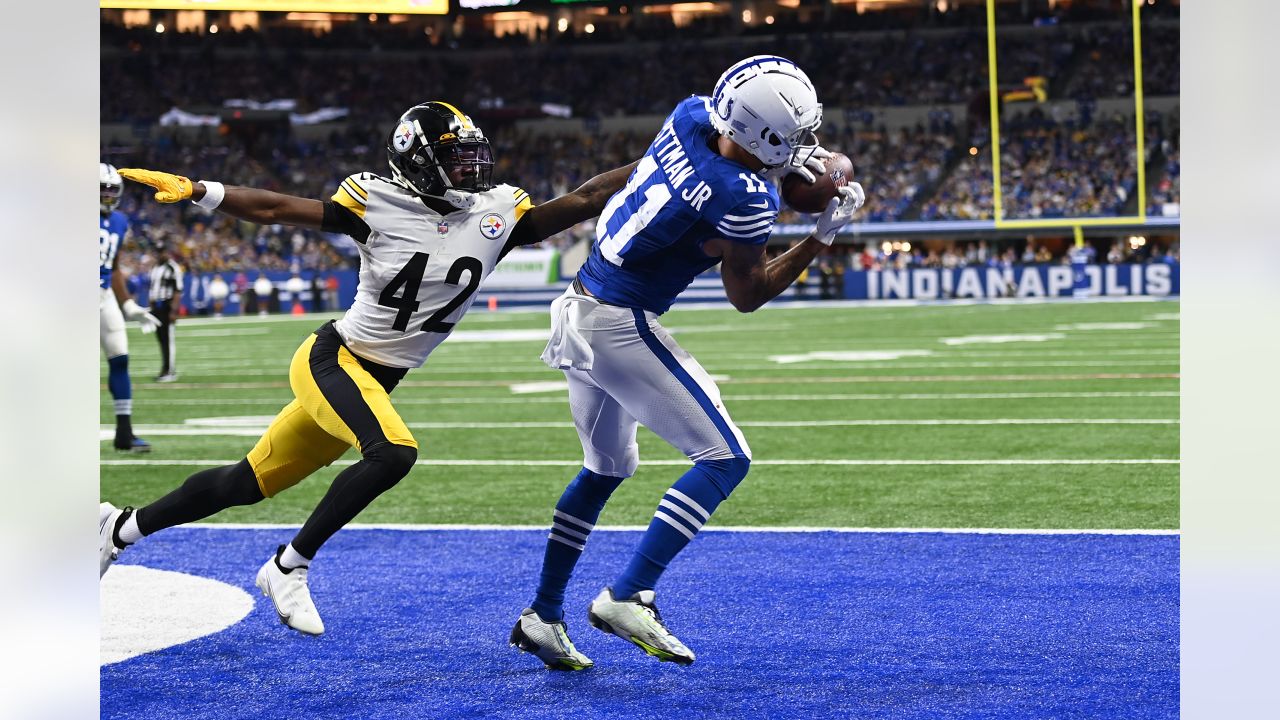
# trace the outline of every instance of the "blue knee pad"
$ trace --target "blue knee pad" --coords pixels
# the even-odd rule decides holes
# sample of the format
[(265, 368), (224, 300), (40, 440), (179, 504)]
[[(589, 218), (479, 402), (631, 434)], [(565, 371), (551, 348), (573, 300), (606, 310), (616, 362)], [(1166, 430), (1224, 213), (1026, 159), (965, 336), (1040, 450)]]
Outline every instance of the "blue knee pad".
[(126, 354), (108, 359), (109, 372), (108, 377), (108, 387), (113, 398), (117, 400), (124, 400), (131, 399), (131, 383), (128, 370), (128, 355)]

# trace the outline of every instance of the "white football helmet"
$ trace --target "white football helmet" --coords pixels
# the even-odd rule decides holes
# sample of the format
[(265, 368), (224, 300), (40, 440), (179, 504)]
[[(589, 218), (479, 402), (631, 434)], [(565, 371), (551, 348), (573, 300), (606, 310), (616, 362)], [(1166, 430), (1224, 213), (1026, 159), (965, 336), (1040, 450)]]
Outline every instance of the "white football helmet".
[(816, 132), (822, 121), (822, 106), (808, 77), (794, 62), (778, 56), (760, 55), (747, 58), (733, 65), (721, 75), (712, 94), (710, 120), (718, 132), (732, 140), (771, 168), (788, 166), (801, 168), (818, 147)]
[(111, 213), (119, 204), (123, 191), (123, 179), (113, 165), (106, 163), (100, 163), (100, 209), (103, 216)]

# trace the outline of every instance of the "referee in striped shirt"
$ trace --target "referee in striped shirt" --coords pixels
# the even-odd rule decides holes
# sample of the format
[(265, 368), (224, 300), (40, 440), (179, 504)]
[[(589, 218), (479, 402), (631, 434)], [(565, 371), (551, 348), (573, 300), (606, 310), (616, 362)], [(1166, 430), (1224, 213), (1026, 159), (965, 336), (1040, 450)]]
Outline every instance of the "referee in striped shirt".
[(161, 322), (156, 334), (161, 348), (162, 366), (160, 375), (156, 378), (156, 382), (172, 382), (177, 380), (175, 357), (174, 325), (178, 317), (183, 287), (184, 275), (182, 268), (171, 256), (166, 245), (161, 241), (155, 245), (157, 261), (150, 273), (150, 292), (148, 301), (152, 312)]

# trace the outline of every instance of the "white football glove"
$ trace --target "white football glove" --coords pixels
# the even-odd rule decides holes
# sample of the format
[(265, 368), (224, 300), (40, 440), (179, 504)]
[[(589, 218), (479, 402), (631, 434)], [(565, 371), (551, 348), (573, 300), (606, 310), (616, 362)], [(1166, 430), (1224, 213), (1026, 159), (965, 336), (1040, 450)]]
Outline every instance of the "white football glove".
[(139, 322), (141, 330), (145, 335), (155, 331), (160, 327), (161, 323), (159, 319), (149, 312), (149, 308), (140, 306), (131, 298), (127, 298), (121, 305), (122, 314), (126, 320)]
[(768, 178), (779, 182), (789, 174), (797, 174), (810, 183), (816, 182), (816, 173), (822, 173), (826, 171), (825, 160), (833, 154), (821, 147), (816, 147), (803, 166), (798, 167), (789, 165), (785, 165), (767, 170), (764, 175)]
[(847, 185), (838, 189), (838, 195), (830, 200), (826, 209), (817, 221), (813, 234), (814, 238), (825, 245), (830, 246), (838, 233), (845, 225), (851, 221), (857, 210), (861, 208), (865, 201), (865, 194), (860, 184), (856, 182), (852, 182)]

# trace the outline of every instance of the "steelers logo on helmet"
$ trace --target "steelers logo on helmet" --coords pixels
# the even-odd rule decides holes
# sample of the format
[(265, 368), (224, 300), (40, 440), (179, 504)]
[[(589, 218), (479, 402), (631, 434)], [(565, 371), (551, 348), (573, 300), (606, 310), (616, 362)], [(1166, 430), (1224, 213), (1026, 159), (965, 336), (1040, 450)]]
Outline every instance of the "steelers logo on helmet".
[(480, 227), (482, 234), (491, 239), (498, 239), (506, 232), (507, 226), (506, 222), (502, 215), (495, 213), (489, 213), (482, 218), (480, 222)]
[(471, 195), (492, 189), (493, 156), (490, 143), (479, 128), (453, 105), (437, 100), (412, 107), (400, 117), (397, 125), (388, 137), (386, 146), (393, 177), (396, 182), (419, 195), (443, 199), (457, 207), (469, 207), (474, 201)]
[(408, 122), (401, 122), (397, 127), (392, 136), (392, 144), (396, 151), (403, 154), (411, 148), (414, 138), (414, 131), (412, 125)]

